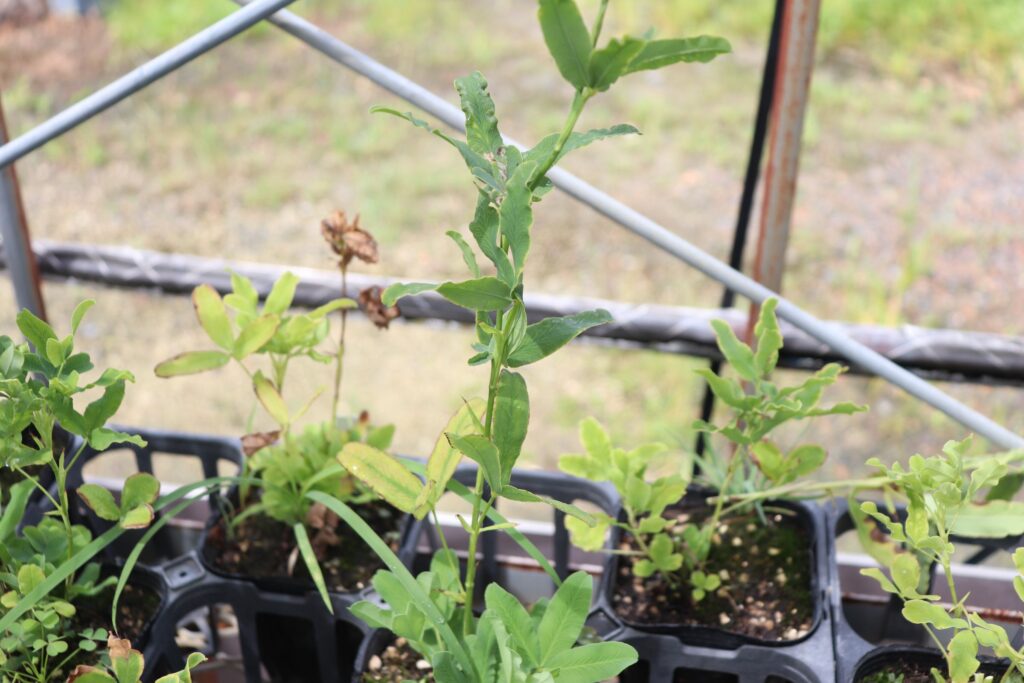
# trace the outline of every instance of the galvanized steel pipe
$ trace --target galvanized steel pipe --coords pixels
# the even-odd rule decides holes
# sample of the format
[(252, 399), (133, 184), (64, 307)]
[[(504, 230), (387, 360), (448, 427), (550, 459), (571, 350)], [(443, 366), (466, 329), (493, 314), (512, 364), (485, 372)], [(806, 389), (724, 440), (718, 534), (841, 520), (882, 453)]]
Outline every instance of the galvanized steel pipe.
[(3, 168), (37, 148), (80, 124), (257, 23), (281, 8), (291, 4), (295, 0), (255, 0), (246, 6), (182, 42), (26, 132), (0, 148), (0, 168)]

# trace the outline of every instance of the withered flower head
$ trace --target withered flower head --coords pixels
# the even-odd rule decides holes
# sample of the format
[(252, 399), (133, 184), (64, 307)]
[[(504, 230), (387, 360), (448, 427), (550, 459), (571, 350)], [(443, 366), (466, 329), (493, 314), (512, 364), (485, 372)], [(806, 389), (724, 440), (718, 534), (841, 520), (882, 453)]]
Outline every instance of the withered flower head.
[(248, 434), (241, 437), (241, 442), (244, 454), (248, 457), (251, 456), (260, 450), (278, 441), (280, 434), (279, 430), (267, 432), (260, 432)]
[(359, 226), (359, 215), (350, 223), (345, 212), (337, 209), (327, 218), (321, 221), (321, 233), (332, 249), (339, 257), (339, 265), (346, 268), (353, 258), (358, 258), (366, 263), (373, 264), (378, 262), (379, 256), (378, 245), (371, 234)]
[(358, 302), (361, 308), (367, 316), (378, 328), (387, 329), (391, 320), (400, 316), (401, 312), (397, 305), (385, 306), (381, 300), (382, 290), (377, 286), (372, 286), (361, 291), (358, 296)]

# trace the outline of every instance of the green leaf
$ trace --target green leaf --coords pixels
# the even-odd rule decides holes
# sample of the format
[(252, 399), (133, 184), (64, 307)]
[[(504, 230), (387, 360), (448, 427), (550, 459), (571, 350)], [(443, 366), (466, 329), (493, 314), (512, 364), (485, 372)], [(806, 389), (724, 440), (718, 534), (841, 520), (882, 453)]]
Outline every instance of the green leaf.
[[(586, 146), (596, 141), (606, 138), (641, 133), (635, 126), (627, 124), (618, 124), (608, 128), (593, 129), (585, 132), (573, 132), (565, 143), (559, 155), (556, 159), (556, 163), (571, 152)], [(545, 137), (533, 148), (524, 153), (524, 162), (531, 161), (538, 163), (544, 162), (553, 154), (556, 143), (560, 136), (557, 132)]]
[(753, 382), (760, 378), (754, 358), (754, 354), (750, 347), (739, 340), (736, 336), (731, 326), (722, 320), (712, 320), (711, 325), (715, 331), (717, 344), (725, 359), (742, 378), (748, 381)]
[(231, 356), (219, 351), (195, 351), (180, 354), (157, 365), (154, 370), (157, 377), (166, 378), (183, 375), (194, 374), (222, 367), (230, 361)]
[(949, 674), (951, 683), (968, 683), (980, 667), (980, 662), (978, 658), (978, 651), (979, 647), (977, 639), (973, 632), (966, 630), (959, 632), (953, 637), (948, 646), (949, 660)]
[(981, 504), (969, 504), (964, 506), (953, 520), (950, 529), (953, 534), (969, 538), (1002, 538), (1024, 534), (1024, 502), (1018, 501), (995, 500)]
[(644, 70), (654, 70), (680, 62), (709, 62), (717, 56), (731, 52), (731, 47), (728, 41), (719, 37), (703, 36), (648, 41), (643, 48), (630, 63), (625, 73), (633, 73)]
[(278, 424), (284, 426), (290, 423), (289, 411), (283, 398), (274, 385), (258, 370), (253, 378), (253, 386), (256, 396), (267, 412)]
[(598, 91), (605, 91), (622, 75), (627, 72), (628, 66), (644, 47), (647, 41), (626, 36), (622, 40), (612, 39), (604, 48), (594, 51), (590, 57), (589, 68), (589, 83), (592, 88)]
[(299, 282), (299, 278), (290, 272), (285, 272), (274, 284), (264, 304), (263, 309), (263, 314), (275, 314), (279, 315), (285, 313), (292, 303), (297, 286)]
[(579, 91), (591, 84), (588, 68), (592, 46), (590, 36), (577, 6), (575, 0), (540, 0), (538, 15), (545, 41), (549, 51), (563, 77)]
[(484, 192), (480, 192), (475, 210), (474, 217), (469, 226), (470, 231), (482, 252), (495, 266), (499, 278), (511, 288), (517, 284), (517, 278), (513, 267), (506, 253), (498, 244), (499, 226), (499, 216), (488, 195)]
[(565, 525), (570, 534), (573, 545), (583, 550), (590, 551), (597, 551), (602, 549), (605, 543), (608, 529), (612, 522), (611, 518), (606, 515), (598, 515), (595, 524), (591, 526), (574, 517), (566, 517)]
[(773, 297), (768, 299), (761, 305), (759, 319), (754, 330), (757, 346), (755, 354), (755, 364), (760, 375), (765, 376), (771, 373), (776, 367), (779, 356), (779, 352), (783, 345), (783, 339), (779, 328), (775, 310), (779, 300)]
[(77, 489), (77, 493), (94, 513), (101, 518), (110, 521), (119, 521), (121, 516), (120, 509), (110, 491), (100, 485), (94, 484), (84, 484)]
[(769, 441), (762, 441), (751, 445), (750, 450), (757, 466), (766, 477), (773, 482), (778, 482), (783, 479), (786, 473), (783, 455), (777, 446), (773, 443)]
[(512, 292), (508, 285), (497, 278), (489, 276), (461, 282), (446, 282), (436, 287), (436, 291), (449, 301), (459, 306), (476, 311), (501, 311), (512, 305)]
[(25, 479), (9, 487), (9, 498), (0, 515), (0, 546), (5, 545), (14, 534), (24, 515), (30, 497), (34, 490), (34, 484), (31, 480)]
[(241, 360), (258, 351), (271, 341), (280, 326), (280, 318), (276, 315), (263, 315), (253, 320), (243, 327), (233, 345), (232, 356), (237, 359)]
[(555, 657), (570, 649), (575, 643), (581, 631), (589, 610), (592, 592), (592, 578), (584, 572), (578, 571), (566, 579), (551, 599), (547, 606), (538, 628), (538, 638), (540, 646), (539, 658), (541, 666), (548, 666)]
[(460, 97), (461, 107), (465, 115), (467, 143), (472, 150), (482, 155), (496, 155), (504, 143), (499, 132), (494, 103), (487, 90), (488, 85), (486, 80), (479, 71), (455, 80), (455, 87)]
[(457, 231), (449, 230), (446, 233), (455, 243), (461, 251), (464, 261), (473, 276), (479, 279), (480, 275), (480, 269), (477, 263), (475, 255), (471, 247)]
[(519, 600), (496, 583), (490, 583), (487, 587), (485, 593), (485, 602), (488, 610), (496, 614), (505, 627), (512, 639), (512, 646), (524, 659), (524, 664), (531, 668), (538, 666), (540, 654), (540, 648), (537, 635), (534, 631), (530, 616)]
[(120, 520), (121, 526), (126, 529), (143, 529), (149, 526), (152, 522), (154, 518), (154, 511), (150, 505), (144, 504), (124, 512)]
[(147, 442), (138, 435), (125, 433), (103, 427), (92, 429), (87, 438), (90, 446), (97, 451), (103, 451), (107, 449), (112, 445), (116, 443), (129, 443), (134, 444), (140, 447), (146, 447)]
[(893, 580), (902, 594), (916, 595), (921, 577), (920, 566), (915, 556), (908, 553), (901, 553), (896, 556), (890, 569)]
[(141, 678), (144, 667), (144, 661), (142, 653), (137, 650), (131, 649), (112, 649), (110, 651), (110, 656), (111, 668), (119, 683), (137, 683)]
[(461, 453), (475, 462), (482, 468), (489, 485), (496, 494), (501, 494), (505, 477), (503, 471), (497, 448), (488, 438), (480, 435), (459, 436), (455, 434), (447, 434), (448, 439), (453, 447), (457, 448)]
[(1024, 485), (1024, 473), (1011, 473), (1003, 476), (999, 480), (986, 494), (986, 501), (990, 502), (997, 500), (1013, 500)]
[(74, 310), (71, 319), (71, 334), (75, 335), (86, 313), (94, 306), (96, 302), (90, 299), (86, 299), (79, 303)]
[(433, 291), (437, 289), (439, 285), (427, 283), (396, 283), (386, 288), (381, 296), (382, 302), (385, 306), (393, 306), (400, 299), (406, 296), (411, 296), (429, 291)]
[(123, 400), (125, 391), (125, 384), (123, 380), (107, 386), (101, 396), (88, 405), (84, 414), (85, 427), (89, 432), (105, 425), (107, 421), (115, 415)]
[(871, 567), (873, 568), (864, 568), (860, 570), (860, 574), (874, 579), (878, 582), (883, 590), (892, 594), (899, 595), (900, 591), (896, 586), (880, 569)]
[(740, 410), (748, 410), (759, 403), (758, 397), (747, 395), (742, 386), (731, 378), (719, 376), (709, 368), (697, 368), (694, 372), (705, 379), (715, 396), (731, 407)]
[(47, 342), (50, 339), (58, 339), (51, 326), (36, 316), (27, 309), (23, 309), (17, 314), (16, 322), (19, 329), (25, 337), (35, 348), (38, 353), (45, 353)]
[(422, 518), (424, 514), (416, 509), (417, 499), (424, 486), (417, 477), (405, 467), (403, 463), (388, 453), (359, 442), (349, 442), (337, 456), (338, 460), (346, 470), (366, 484), (384, 499), (399, 509), (410, 514), (416, 513), (417, 518)]
[(638, 654), (635, 648), (624, 642), (601, 642), (586, 644), (561, 653), (551, 659), (548, 665), (550, 669), (556, 673), (558, 683), (589, 683), (611, 679), (638, 660)]
[(431, 489), (417, 510), (420, 518), (435, 505), (442, 495), (460, 460), (459, 451), (450, 441), (448, 434), (467, 435), (475, 433), (476, 415), (482, 414), (486, 407), (482, 399), (477, 398), (464, 403), (450, 419), (436, 441), (426, 466), (426, 478)]
[(45, 581), (46, 577), (43, 569), (36, 565), (32, 564), (25, 564), (19, 568), (17, 576), (19, 593), (24, 597)]
[(151, 504), (159, 497), (160, 483), (151, 473), (139, 472), (128, 477), (124, 482), (121, 498), (121, 510), (129, 510), (138, 506)]
[[(321, 492), (314, 491), (307, 494), (308, 499), (322, 503), (344, 520), (370, 547), (395, 575), (411, 598), (439, 633), (447, 648), (454, 656), (465, 671), (473, 671), (470, 658), (464, 647), (463, 642), (452, 630), (447, 620), (402, 562), (388, 546), (356, 512), (340, 501)], [(346, 447), (357, 445), (350, 443)]]
[(530, 413), (529, 397), (525, 381), (521, 375), (502, 369), (497, 386), (493, 415), (493, 440), (500, 458), (500, 467), (502, 475), (501, 485), (505, 485), (509, 482), (513, 468), (518, 460), (527, 433)]
[(333, 605), (329, 596), (325, 580), (305, 527), (302, 523), (294, 523), (293, 530), (299, 551), (305, 565), (328, 611), (332, 614), (334, 613)]
[(912, 599), (905, 602), (902, 612), (903, 616), (912, 624), (927, 624), (939, 629), (946, 629), (954, 627), (957, 623), (964, 624), (963, 620), (952, 618), (944, 607), (921, 599)]
[(593, 516), (574, 505), (566, 503), (548, 496), (538, 494), (506, 484), (499, 495), (507, 499), (519, 502), (534, 503), (544, 503), (570, 516), (578, 519), (588, 525), (594, 525), (596, 521)]
[(790, 469), (790, 474), (795, 478), (799, 478), (807, 476), (820, 468), (824, 463), (827, 457), (827, 453), (821, 446), (812, 444), (806, 444), (798, 447), (787, 454), (787, 465)]
[(570, 316), (549, 318), (528, 326), (523, 340), (509, 355), (507, 361), (508, 367), (521, 367), (538, 361), (548, 356), (588, 329), (612, 321), (612, 315), (605, 310), (599, 309), (580, 313)]
[(223, 300), (217, 291), (207, 283), (195, 288), (192, 295), (193, 304), (200, 324), (213, 342), (222, 348), (229, 351), (234, 347), (234, 337), (231, 324), (226, 312)]
[(532, 163), (522, 163), (514, 172), (507, 182), (507, 193), (501, 204), (499, 211), (499, 230), (506, 238), (510, 247), (517, 275), (522, 274), (531, 244), (530, 232), (533, 221), (532, 207), (533, 193), (530, 185), (536, 166)]

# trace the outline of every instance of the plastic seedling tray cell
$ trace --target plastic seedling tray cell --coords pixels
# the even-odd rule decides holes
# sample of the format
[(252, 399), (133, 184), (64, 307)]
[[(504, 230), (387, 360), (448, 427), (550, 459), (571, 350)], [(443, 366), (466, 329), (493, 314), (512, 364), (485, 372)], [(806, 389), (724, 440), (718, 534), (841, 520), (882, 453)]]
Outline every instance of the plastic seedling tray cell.
[[(941, 655), (934, 649), (906, 646), (891, 645), (875, 648), (862, 657), (848, 681), (852, 683), (856, 683), (865, 677), (885, 670), (887, 666), (895, 664), (916, 665), (926, 673), (931, 667), (936, 667), (941, 671), (945, 672), (945, 663)], [(995, 676), (997, 680), (1006, 671), (1008, 664), (1001, 664), (999, 660), (992, 658), (982, 658), (981, 673)]]
[[(813, 619), (810, 631), (799, 640), (767, 641), (710, 627), (669, 624), (649, 624), (631, 623), (616, 613), (612, 599), (620, 557), (611, 554), (607, 559), (596, 607), (589, 623), (603, 638), (631, 643), (640, 652), (640, 663), (623, 676), (624, 683), (659, 683), (672, 680), (680, 670), (680, 680), (702, 681), (713, 674), (726, 674), (739, 683), (763, 683), (767, 680), (786, 681), (797, 683), (819, 681), (823, 683), (836, 680), (831, 607), (828, 595), (831, 586), (834, 563), (828, 536), (828, 516), (822, 507), (814, 503), (782, 501), (771, 505), (792, 510), (805, 529), (812, 563), (811, 588)], [(617, 548), (620, 535), (613, 528), (612, 545)], [(692, 489), (687, 497), (707, 495), (703, 491)]]

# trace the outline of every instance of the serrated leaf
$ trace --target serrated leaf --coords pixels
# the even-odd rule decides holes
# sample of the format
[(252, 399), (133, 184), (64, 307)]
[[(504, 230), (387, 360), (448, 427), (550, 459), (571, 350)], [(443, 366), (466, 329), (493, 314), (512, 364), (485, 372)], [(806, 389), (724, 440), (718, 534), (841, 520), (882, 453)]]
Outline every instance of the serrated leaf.
[(582, 312), (571, 316), (549, 318), (528, 326), (522, 342), (508, 355), (507, 364), (511, 367), (521, 367), (538, 361), (550, 355), (587, 330), (612, 321), (612, 315), (603, 309)]
[(119, 521), (121, 516), (120, 509), (115, 500), (111, 492), (105, 488), (96, 484), (84, 484), (77, 489), (77, 493), (94, 513), (102, 519), (110, 521)]
[(697, 37), (655, 40), (648, 41), (630, 63), (625, 73), (634, 73), (639, 71), (659, 69), (669, 65), (681, 62), (708, 62), (720, 55), (731, 52), (731, 47), (728, 41), (719, 37), (702, 35)]
[(779, 327), (775, 311), (779, 301), (775, 297), (767, 299), (761, 306), (759, 318), (754, 330), (755, 337), (757, 341), (755, 355), (755, 364), (759, 372), (763, 376), (770, 374), (776, 367), (779, 356), (779, 352), (783, 345), (783, 340)]
[(198, 320), (212, 341), (223, 349), (230, 351), (234, 344), (234, 337), (231, 324), (227, 314), (223, 300), (217, 291), (207, 283), (193, 289), (192, 299)]
[(592, 46), (590, 36), (577, 6), (575, 0), (540, 0), (538, 14), (539, 20), (547, 47), (563, 77), (579, 91), (590, 85), (589, 65)]
[(423, 486), (419, 479), (402, 463), (392, 455), (362, 443), (349, 442), (336, 457), (347, 471), (361, 480), (385, 500), (404, 512), (414, 514), (421, 519), (426, 513), (416, 509), (417, 499)]
[(455, 88), (460, 97), (461, 108), (465, 116), (467, 143), (472, 150), (482, 155), (495, 155), (504, 144), (499, 132), (494, 103), (487, 89), (488, 85), (486, 80), (479, 71), (455, 80)]
[(194, 374), (222, 367), (228, 363), (231, 358), (228, 354), (218, 351), (194, 351), (180, 354), (157, 365), (154, 370), (157, 377), (168, 378), (183, 375)]
[(722, 320), (714, 320), (710, 322), (714, 330), (717, 344), (725, 359), (742, 378), (748, 381), (753, 382), (759, 378), (758, 370), (754, 358), (754, 354), (750, 347), (739, 340), (730, 325)]

